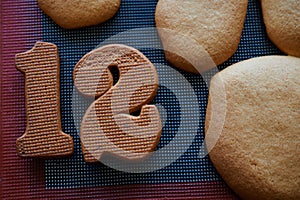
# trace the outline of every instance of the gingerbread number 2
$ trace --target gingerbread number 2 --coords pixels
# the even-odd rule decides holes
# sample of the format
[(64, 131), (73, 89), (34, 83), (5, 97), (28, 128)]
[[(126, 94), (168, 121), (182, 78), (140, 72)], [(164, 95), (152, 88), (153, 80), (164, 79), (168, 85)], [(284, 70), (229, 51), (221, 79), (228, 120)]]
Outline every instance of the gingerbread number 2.
[(25, 74), (25, 88), (27, 121), (25, 134), (17, 140), (17, 148), (18, 154), (22, 157), (43, 157), (45, 158), (71, 155), (73, 152), (73, 141), (72, 137), (62, 132), (60, 118), (60, 111), (59, 107), (60, 103), (59, 66), (59, 61), (57, 48), (54, 44), (43, 42), (37, 42), (33, 48), (28, 52), (17, 54), (15, 60), (17, 70), (18, 69)]
[[(158, 85), (158, 77), (154, 66), (145, 56), (136, 49), (123, 45), (108, 45), (103, 47), (96, 49), (85, 55), (76, 65), (73, 73), (74, 83), (79, 92), (84, 95), (97, 98), (90, 106), (84, 115), (80, 129), (80, 136), (84, 159), (87, 162), (96, 162), (100, 161), (102, 155), (107, 152), (120, 157), (131, 160), (143, 158), (155, 149), (160, 137), (161, 127), (161, 122), (159, 113), (155, 105), (145, 105), (152, 100), (157, 91)], [(113, 87), (113, 78), (110, 69), (117, 66), (119, 73), (119, 80)], [(131, 113), (139, 110), (141, 111), (139, 116), (132, 116)]]

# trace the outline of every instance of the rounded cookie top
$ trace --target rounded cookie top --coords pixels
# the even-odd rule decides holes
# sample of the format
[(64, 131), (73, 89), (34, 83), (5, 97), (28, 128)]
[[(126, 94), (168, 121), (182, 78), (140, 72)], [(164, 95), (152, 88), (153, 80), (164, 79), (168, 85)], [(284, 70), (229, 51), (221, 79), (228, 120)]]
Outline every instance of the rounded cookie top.
[(300, 58), (285, 56), (266, 56), (248, 60), (232, 65), (214, 76), (211, 82), (209, 100), (206, 119), (206, 143), (210, 157), (216, 168), (224, 179), (233, 190), (244, 199), (300, 199), (300, 193), (299, 189), (300, 183), (300, 163), (299, 154), (300, 128), (299, 124), (300, 118)]
[[(198, 73), (209, 69), (224, 62), (235, 53), (238, 47), (245, 19), (248, 0), (242, 0), (238, 1), (234, 0), (221, 0), (217, 1), (213, 0), (204, 1), (200, 0), (187, 0), (183, 1), (179, 0), (160, 0), (157, 5), (155, 17), (159, 35), (160, 35), (165, 52), (167, 60), (174, 65), (179, 68), (189, 72)], [(201, 65), (207, 56), (210, 56), (215, 64), (210, 66)]]
[(106, 21), (114, 16), (120, 6), (121, 0), (74, 0), (70, 1), (62, 0), (38, 0), (39, 7), (49, 16), (60, 26), (67, 29), (71, 29), (80, 28), (88, 26), (96, 25)]
[(272, 42), (281, 50), (286, 53), (290, 55), (300, 57), (300, 5), (298, 1), (294, 0), (261, 0), (263, 15), (267, 33)]

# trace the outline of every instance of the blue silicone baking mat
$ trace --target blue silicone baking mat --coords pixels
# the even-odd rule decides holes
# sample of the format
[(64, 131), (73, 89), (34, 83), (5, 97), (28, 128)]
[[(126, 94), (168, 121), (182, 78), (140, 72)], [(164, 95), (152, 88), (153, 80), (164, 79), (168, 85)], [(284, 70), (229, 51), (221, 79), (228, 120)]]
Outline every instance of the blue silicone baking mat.
[[(123, 184), (149, 184), (168, 183), (213, 181), (220, 180), (220, 176), (218, 175), (208, 157), (201, 157), (201, 146), (204, 139), (204, 126), (205, 112), (208, 92), (207, 81), (198, 75), (194, 75), (173, 69), (165, 60), (161, 45), (155, 29), (154, 16), (157, 0), (123, 0), (120, 8), (115, 17), (102, 25), (71, 31), (60, 28), (47, 16), (43, 15), (43, 40), (58, 45), (61, 61), (61, 106), (63, 130), (74, 138), (75, 144), (75, 155), (71, 158), (60, 160), (50, 160), (46, 162), (46, 187), (51, 188), (70, 188), (88, 186), (107, 186)], [(77, 94), (73, 87), (72, 72), (74, 67), (81, 57), (98, 46), (112, 43), (119, 43), (133, 46), (145, 54), (156, 67), (159, 75), (160, 86), (157, 95), (152, 103), (157, 105), (160, 109), (164, 124), (159, 145), (157, 150), (169, 148), (168, 153), (161, 153), (159, 159), (155, 159), (143, 165), (136, 165), (126, 171), (121, 166), (113, 167), (102, 164), (87, 164), (83, 160), (80, 144), (79, 131), (80, 121), (85, 111), (91, 102)], [(222, 69), (234, 63), (254, 57), (271, 54), (280, 54), (280, 51), (273, 46), (266, 36), (258, 1), (250, 0), (245, 26), (239, 47), (233, 57), (218, 68)], [(161, 162), (171, 157), (175, 158), (166, 164)], [(169, 147), (168, 144), (172, 141), (176, 141), (176, 145)], [(186, 147), (185, 152), (180, 146)], [(182, 110), (186, 110), (187, 116)], [(178, 137), (181, 133), (184, 137)]]

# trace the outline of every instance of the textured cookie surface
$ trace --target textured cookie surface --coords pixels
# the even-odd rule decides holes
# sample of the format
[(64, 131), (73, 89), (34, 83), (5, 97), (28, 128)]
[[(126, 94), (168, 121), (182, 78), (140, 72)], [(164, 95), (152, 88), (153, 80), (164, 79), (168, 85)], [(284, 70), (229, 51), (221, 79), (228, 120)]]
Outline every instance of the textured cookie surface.
[[(245, 19), (248, 0), (217, 0), (187, 0), (183, 1), (179, 0), (159, 0), (157, 5), (155, 17), (156, 25), (164, 47), (167, 60), (175, 66), (186, 71), (195, 73), (205, 71), (224, 62), (233, 55), (237, 49), (240, 39)], [(205, 57), (210, 57), (216, 65), (206, 64)]]
[(223, 178), (234, 191), (244, 199), (300, 199), (300, 159), (299, 155), (300, 129), (300, 58), (285, 56), (267, 56), (252, 59), (235, 64), (215, 75), (211, 81), (205, 128), (206, 132), (206, 142), (211, 160)]
[(39, 7), (59, 25), (64, 28), (69, 29), (79, 28), (89, 26), (96, 25), (106, 21), (114, 16), (120, 6), (121, 0), (38, 0)]
[(289, 55), (300, 57), (300, 4), (298, 0), (261, 0), (264, 21), (268, 35), (272, 42), (281, 50)]
[(17, 148), (18, 154), (22, 157), (41, 157), (45, 158), (71, 155), (73, 152), (73, 141), (72, 137), (64, 133), (61, 128), (60, 115), (60, 98), (59, 59), (56, 45), (44, 42), (37, 42), (33, 48), (28, 52), (17, 54), (15, 60), (17, 69), (23, 72), (25, 76), (26, 119), (27, 118), (25, 134), (17, 140)]
[[(155, 105), (145, 105), (153, 99), (158, 89), (158, 79), (155, 67), (144, 55), (134, 48), (122, 45), (108, 45), (96, 49), (85, 55), (76, 65), (73, 73), (74, 83), (78, 90), (84, 95), (97, 98), (90, 106), (84, 115), (80, 129), (80, 136), (84, 158), (86, 162), (99, 162), (105, 152), (129, 160), (133, 160), (145, 158), (157, 145), (160, 138), (161, 126), (160, 115)], [(110, 69), (116, 67), (119, 73), (119, 81), (113, 86), (113, 78)], [(133, 112), (141, 110), (139, 116), (133, 116), (129, 114)]]

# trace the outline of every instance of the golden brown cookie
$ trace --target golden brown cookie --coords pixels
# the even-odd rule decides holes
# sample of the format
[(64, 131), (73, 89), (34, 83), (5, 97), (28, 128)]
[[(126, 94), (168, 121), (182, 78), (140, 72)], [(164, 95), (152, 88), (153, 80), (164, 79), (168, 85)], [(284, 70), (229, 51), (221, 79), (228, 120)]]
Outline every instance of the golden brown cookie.
[[(147, 105), (154, 97), (158, 88), (158, 77), (154, 66), (142, 53), (135, 49), (124, 45), (108, 45), (96, 49), (85, 55), (76, 65), (73, 73), (74, 83), (79, 92), (87, 96), (93, 97), (97, 97), (87, 110), (83, 118), (80, 130), (81, 143), (85, 162), (98, 162), (104, 153), (108, 153), (130, 160), (134, 160), (144, 158), (157, 146), (160, 136), (161, 128), (161, 122), (159, 113), (155, 105)], [(119, 72), (119, 81), (113, 86), (113, 79), (110, 68), (117, 68)], [(131, 113), (140, 110), (139, 116), (132, 116)]]
[(17, 140), (17, 152), (22, 157), (41, 157), (45, 158), (71, 155), (73, 152), (73, 141), (72, 137), (64, 133), (61, 128), (60, 115), (60, 73), (58, 52), (56, 45), (44, 42), (37, 42), (31, 50), (24, 53), (17, 54), (15, 60), (17, 69), (24, 73), (25, 77), (25, 89), (26, 115), (27, 119), (26, 126), (26, 131), (24, 135)]
[(272, 42), (281, 50), (289, 55), (300, 57), (300, 2), (296, 0), (261, 0), (263, 15), (267, 33)]
[(121, 2), (121, 0), (38, 0), (39, 7), (49, 16), (60, 26), (67, 29), (72, 29), (79, 28), (96, 25), (104, 22), (113, 17), (117, 12)]
[[(212, 68), (224, 62), (234, 54), (238, 47), (245, 19), (248, 0), (204, 0), (159, 0), (156, 10), (155, 19), (158, 32), (165, 50), (166, 58), (169, 62), (178, 68), (189, 72), (196, 73), (202, 72)], [(211, 58), (215, 64), (207, 63), (208, 57)]]
[(300, 199), (300, 159), (299, 155), (300, 127), (300, 58), (285, 56), (265, 56), (244, 61), (233, 65), (216, 74), (211, 81), (206, 120), (206, 143), (212, 162), (227, 184), (243, 199), (280, 199), (292, 200)]

